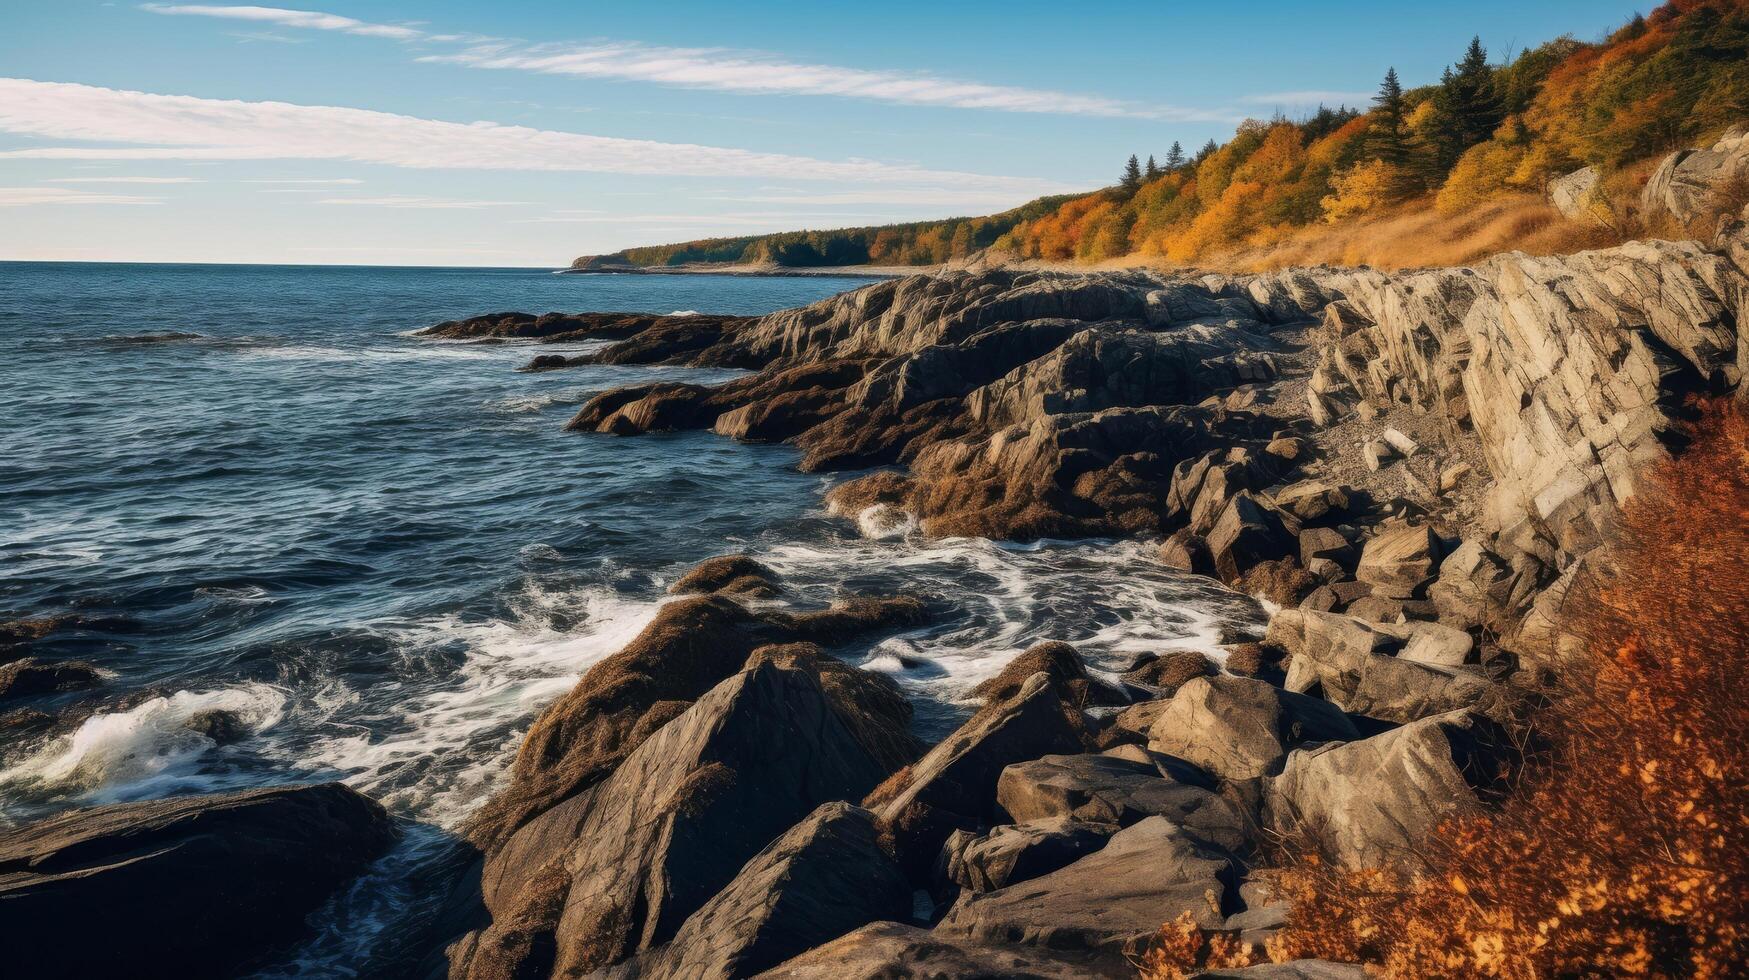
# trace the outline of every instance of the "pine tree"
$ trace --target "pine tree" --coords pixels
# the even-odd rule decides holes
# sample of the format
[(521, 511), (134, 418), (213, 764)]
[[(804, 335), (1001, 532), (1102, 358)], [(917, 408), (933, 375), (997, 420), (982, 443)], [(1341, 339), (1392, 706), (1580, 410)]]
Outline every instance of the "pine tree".
[(1185, 157), (1180, 142), (1175, 140), (1172, 144), (1166, 158), (1165, 167), (1166, 171), (1176, 171), (1185, 165)]
[(1493, 69), (1487, 64), (1486, 52), (1477, 36), (1472, 41), (1455, 71), (1449, 68), (1444, 73), (1439, 91), (1436, 95), (1436, 108), (1439, 114), (1438, 138), (1435, 157), (1441, 172), (1447, 171), (1466, 150), (1491, 138), (1505, 118), (1505, 111), (1496, 88)]
[(1219, 144), (1214, 140), (1210, 138), (1198, 152), (1194, 160), (1195, 163), (1199, 164), (1214, 154), (1219, 151)]
[(1402, 87), (1392, 66), (1387, 72), (1373, 101), (1373, 118), (1366, 137), (1367, 155), (1395, 166), (1402, 166), (1408, 161), (1409, 151), (1405, 122), (1405, 110)]
[(1144, 171), (1144, 177), (1146, 182), (1152, 182), (1162, 176), (1163, 172), (1156, 162), (1154, 157), (1150, 155), (1146, 163)]
[(1142, 171), (1137, 157), (1132, 154), (1126, 164), (1120, 182), (1120, 187), (1127, 193), (1133, 193), (1140, 188), (1142, 181)]

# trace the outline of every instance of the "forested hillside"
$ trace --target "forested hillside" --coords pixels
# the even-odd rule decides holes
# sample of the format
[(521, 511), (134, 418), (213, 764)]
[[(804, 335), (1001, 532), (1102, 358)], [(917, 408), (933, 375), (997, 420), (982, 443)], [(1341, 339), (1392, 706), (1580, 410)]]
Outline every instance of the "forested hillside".
[(1512, 195), (1540, 195), (1548, 179), (1591, 164), (1619, 180), (1628, 178), (1633, 164), (1703, 139), (1749, 117), (1749, 4), (1741, 0), (1677, 0), (1620, 28), (1603, 43), (1589, 45), (1564, 36), (1494, 65), (1476, 40), (1438, 84), (1404, 90), (1391, 69), (1366, 115), (1324, 111), (1306, 121), (1247, 121), (1224, 147), (1211, 146), (1152, 181), (1073, 199), (1048, 216), (1018, 226), (997, 243), (1024, 258), (1096, 261), (1134, 253), (1190, 263), (1224, 251), (1280, 244), (1307, 226), (1357, 224), (1391, 214), (1411, 202), (1453, 219)]
[(1039, 198), (1016, 209), (989, 216), (955, 218), (881, 226), (802, 231), (708, 239), (628, 249), (610, 255), (578, 258), (572, 266), (580, 268), (624, 266), (657, 267), (697, 263), (753, 263), (795, 267), (855, 265), (929, 265), (964, 259), (987, 247), (1021, 223), (1048, 215), (1074, 195)]
[[(1490, 52), (1475, 38), (1435, 83), (1404, 89), (1394, 69), (1387, 69), (1370, 107), (1322, 109), (1305, 119), (1246, 120), (1224, 146), (1211, 141), (1191, 155), (1174, 142), (1161, 163), (1128, 161), (1118, 185), (1086, 195), (1043, 199), (1001, 215), (889, 226), (718, 239), (628, 250), (607, 258), (643, 267), (694, 262), (766, 262), (787, 266), (932, 264), (962, 259), (987, 247), (1012, 259), (1090, 263), (1127, 258), (1145, 262), (1262, 265), (1316, 262), (1403, 264), (1463, 261), (1507, 247), (1556, 252), (1647, 232), (1626, 205), (1657, 155), (1702, 142), (1749, 118), (1749, 0), (1673, 0), (1593, 43), (1565, 36), (1521, 52)], [(1594, 220), (1565, 221), (1543, 202), (1547, 181), (1589, 164), (1600, 168), (1600, 209)]]

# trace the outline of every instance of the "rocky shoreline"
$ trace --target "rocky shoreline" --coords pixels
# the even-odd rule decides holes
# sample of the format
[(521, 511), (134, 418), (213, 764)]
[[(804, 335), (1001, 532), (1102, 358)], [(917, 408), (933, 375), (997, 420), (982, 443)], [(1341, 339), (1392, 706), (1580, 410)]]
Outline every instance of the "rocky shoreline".
[[(1023, 653), (975, 692), (981, 706), (956, 732), (930, 747), (911, 734), (911, 707), (892, 681), (833, 657), (833, 647), (919, 623), (932, 612), (914, 597), (856, 596), (810, 611), (783, 604), (784, 579), (745, 554), (712, 559), (674, 585), (681, 597), (534, 721), (504, 786), (467, 828), (474, 868), (460, 880), (422, 960), (385, 965), (378, 973), (453, 977), (1122, 977), (1159, 927), (1182, 916), (1259, 948), (1286, 920), (1264, 874), (1290, 841), (1341, 867), (1414, 865), (1419, 843), (1442, 818), (1488, 808), (1522, 711), (1563, 668), (1562, 601), (1576, 580), (1611, 574), (1602, 542), (1640, 474), (1681, 447), (1687, 395), (1736, 393), (1749, 363), (1749, 230), (1730, 219), (1707, 241), (1651, 241), (1550, 259), (1507, 253), (1473, 268), (1403, 271), (1315, 268), (1252, 276), (976, 271), (882, 281), (809, 306), (761, 317), (503, 313), (437, 325), (433, 339), (604, 343), (580, 358), (535, 357), (534, 370), (592, 364), (733, 366), (754, 372), (717, 386), (657, 382), (600, 393), (568, 425), (592, 435), (703, 428), (734, 439), (794, 442), (807, 472), (872, 470), (834, 486), (828, 505), (864, 524), (1015, 540), (1123, 537), (1163, 538), (1157, 560), (1262, 599), (1257, 628), (1224, 637), (1221, 657), (1163, 649), (1111, 677), (1089, 670), (1072, 646), (1047, 642)], [(96, 966), (92, 948), (40, 941), (70, 901), (135, 915), (162, 898), (143, 886), (172, 877), (224, 897), (243, 880), (303, 881), (251, 910), (262, 929), (186, 961), (188, 928), (141, 929), (128, 954), (225, 976), (291, 935), (314, 906), (383, 849), (394, 830), (379, 807), (336, 785), (94, 808), (0, 835), (0, 918), (41, 975), (71, 975)], [(1215, 976), (1359, 977), (1359, 966), (1303, 961)]]

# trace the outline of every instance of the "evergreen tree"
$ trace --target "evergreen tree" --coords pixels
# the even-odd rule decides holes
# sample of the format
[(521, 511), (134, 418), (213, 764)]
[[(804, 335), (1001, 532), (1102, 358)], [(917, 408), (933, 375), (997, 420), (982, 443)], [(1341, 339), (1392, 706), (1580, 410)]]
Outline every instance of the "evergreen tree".
[(1175, 140), (1172, 144), (1166, 158), (1165, 167), (1166, 171), (1176, 171), (1185, 165), (1185, 157), (1180, 142)]
[(1126, 164), (1120, 182), (1120, 187), (1127, 193), (1133, 193), (1140, 188), (1142, 181), (1142, 171), (1137, 157), (1132, 154)]
[(1448, 68), (1443, 76), (1439, 92), (1435, 95), (1438, 114), (1438, 138), (1435, 156), (1441, 174), (1448, 170), (1466, 150), (1491, 138), (1505, 118), (1505, 111), (1496, 88), (1493, 69), (1487, 64), (1486, 52), (1477, 37), (1473, 39), (1455, 71)]
[(1209, 139), (1198, 152), (1193, 162), (1199, 164), (1211, 156), (1219, 150), (1219, 146), (1214, 139)]
[(1147, 160), (1144, 172), (1145, 181), (1150, 182), (1156, 180), (1163, 175), (1163, 172), (1157, 164), (1154, 157), (1151, 154)]
[(1365, 138), (1367, 155), (1396, 167), (1405, 167), (1410, 163), (1411, 152), (1405, 120), (1406, 115), (1402, 88), (1395, 70), (1392, 66), (1387, 72), (1373, 101), (1373, 119)]

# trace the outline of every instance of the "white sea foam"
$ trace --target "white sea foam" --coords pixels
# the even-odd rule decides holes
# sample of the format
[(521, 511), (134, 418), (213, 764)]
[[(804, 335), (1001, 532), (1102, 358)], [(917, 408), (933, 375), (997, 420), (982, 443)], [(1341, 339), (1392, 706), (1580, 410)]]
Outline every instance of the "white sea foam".
[(218, 743), (188, 726), (191, 719), (206, 711), (232, 712), (245, 727), (257, 733), (271, 728), (283, 718), (288, 692), (267, 684), (250, 684), (204, 692), (183, 691), (152, 699), (124, 711), (93, 715), (69, 735), (56, 738), (0, 775), (0, 788), (40, 796), (72, 796), (87, 804), (156, 797), (191, 792), (209, 792), (237, 785), (242, 777), (202, 765)]
[(676, 310), (665, 315), (668, 317), (695, 316), (701, 315), (699, 311), (687, 309), (689, 310)]
[[(515, 620), (471, 620), (452, 615), (387, 629), (402, 657), (416, 658), (459, 645), (465, 650), (462, 666), (439, 687), (411, 691), (375, 709), (371, 729), (340, 730), (296, 748), (295, 760), (300, 766), (340, 772), (348, 782), (397, 811), (453, 828), (489, 795), (521, 742), (521, 727), (545, 705), (569, 689), (586, 669), (627, 644), (654, 616), (661, 602), (630, 599), (606, 586), (593, 586), (578, 592), (547, 592), (530, 585), (518, 599)], [(552, 627), (550, 617), (558, 611), (579, 621), (567, 631)], [(344, 715), (339, 704), (326, 709), (329, 715)]]

